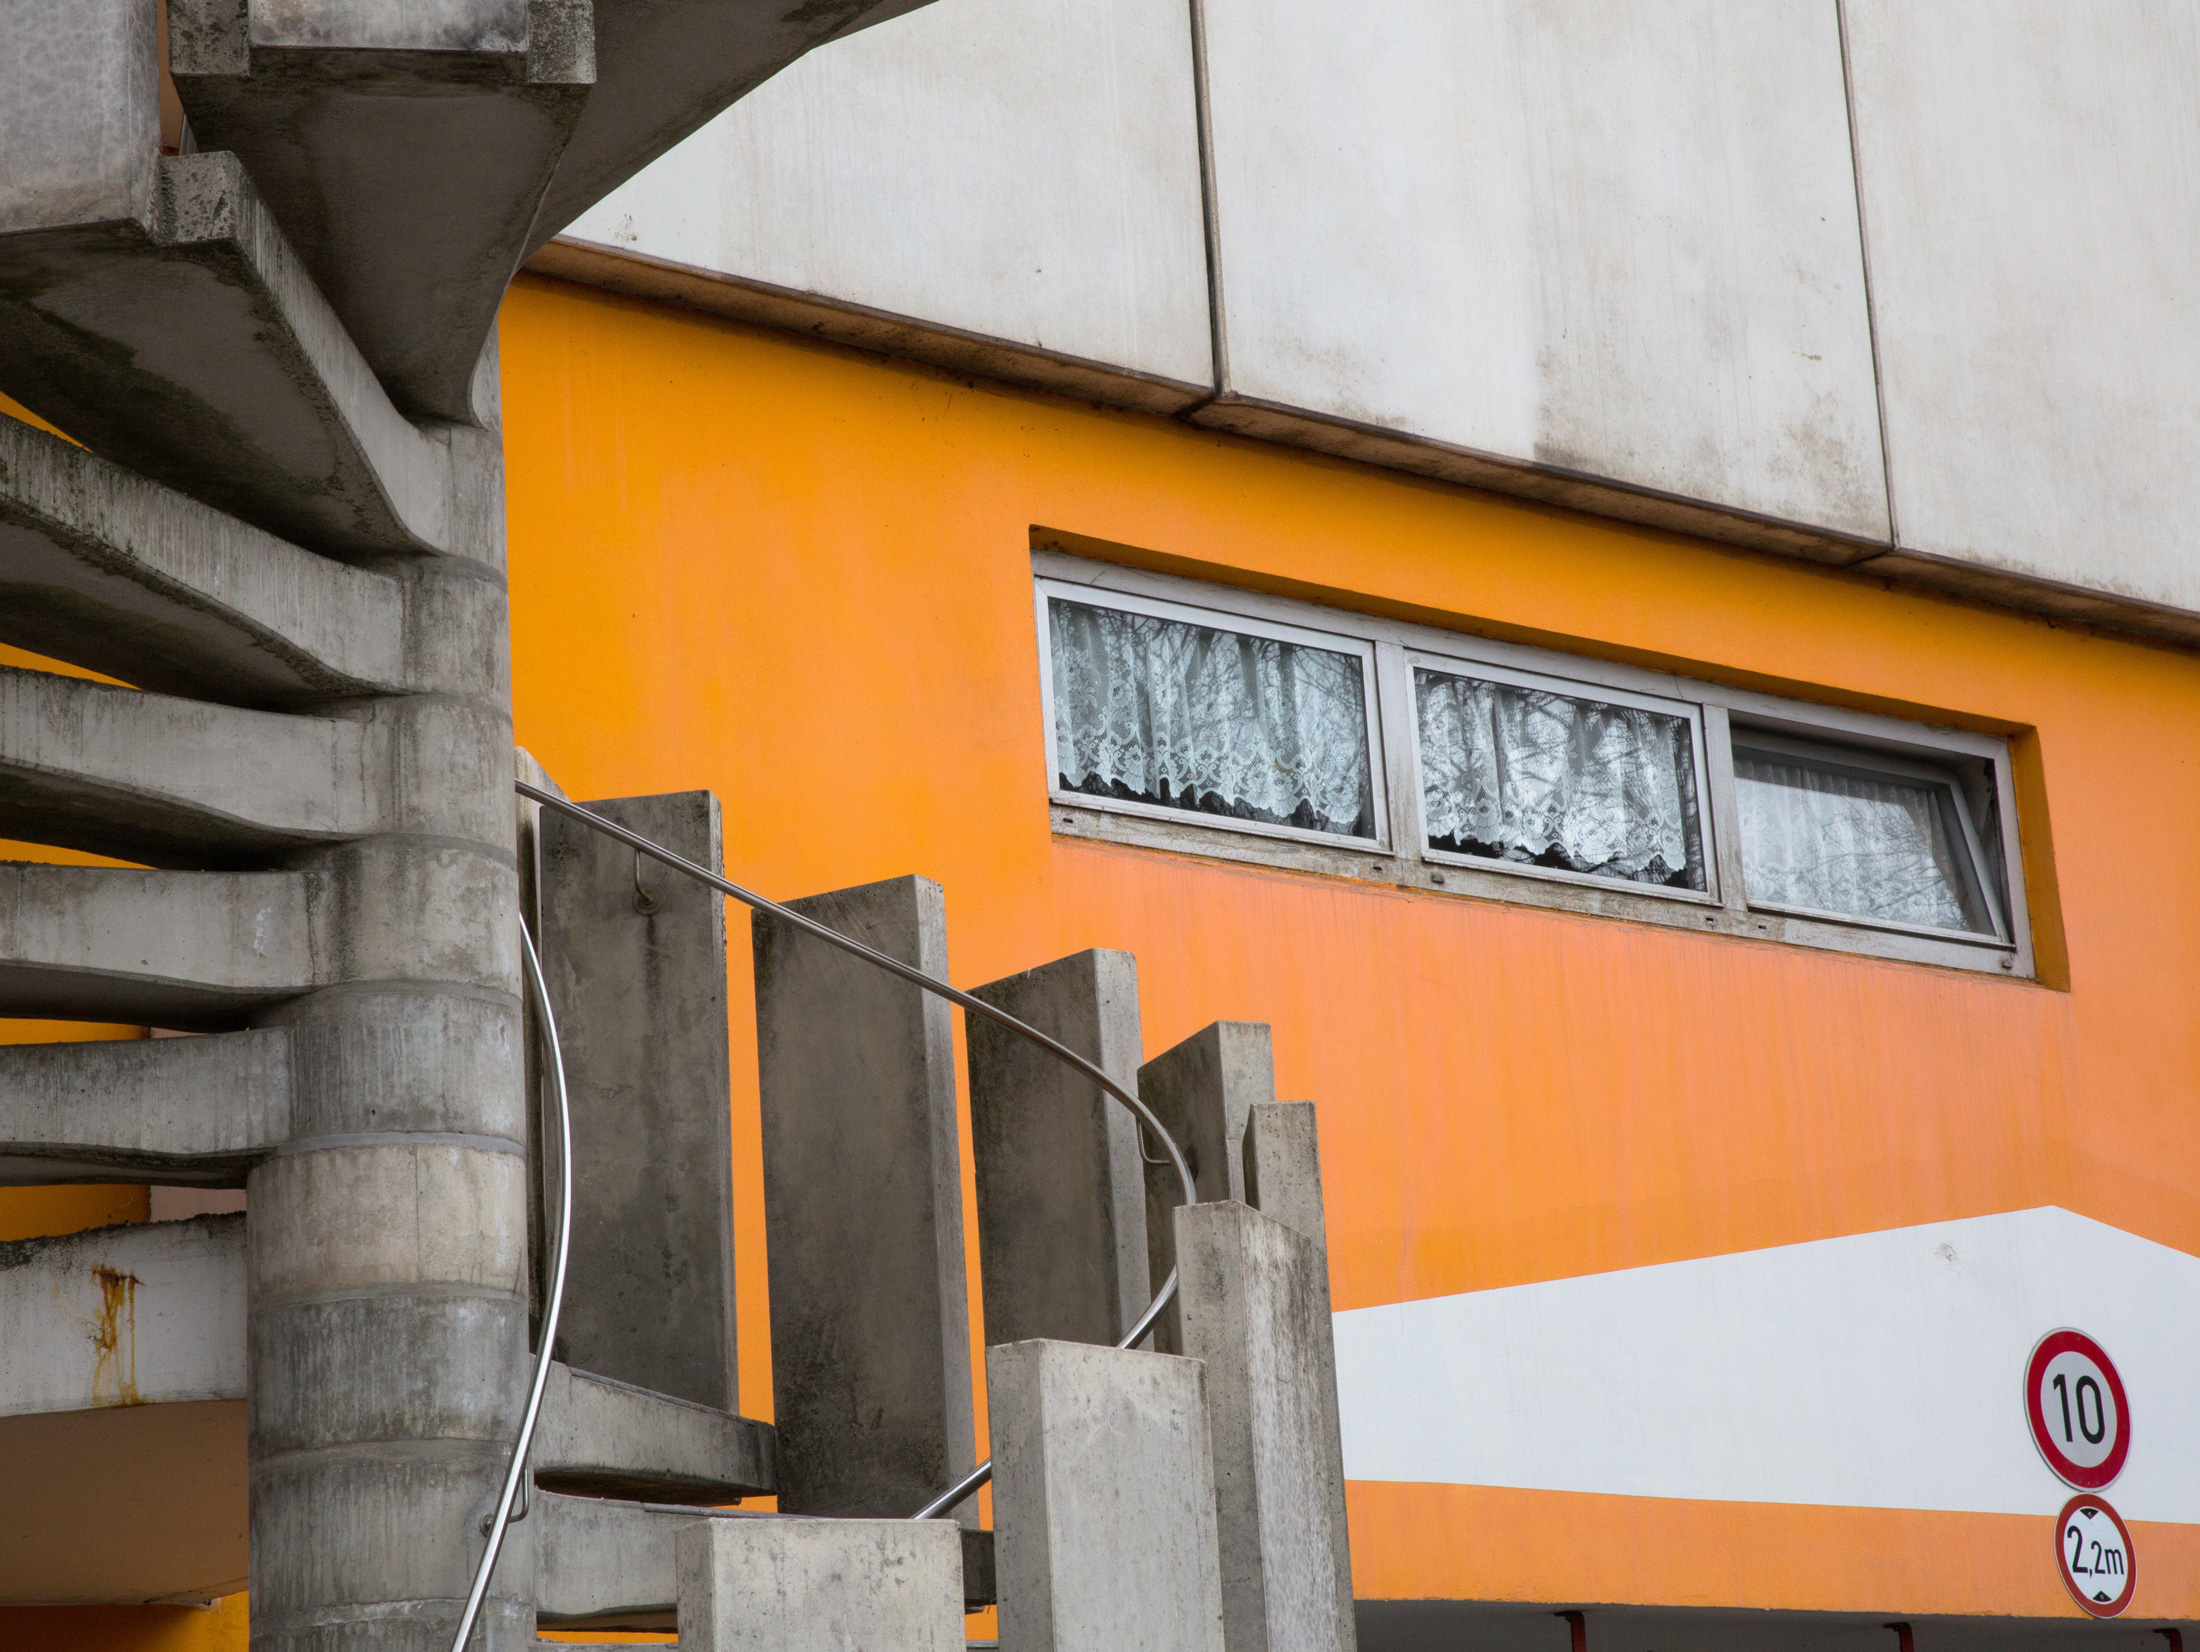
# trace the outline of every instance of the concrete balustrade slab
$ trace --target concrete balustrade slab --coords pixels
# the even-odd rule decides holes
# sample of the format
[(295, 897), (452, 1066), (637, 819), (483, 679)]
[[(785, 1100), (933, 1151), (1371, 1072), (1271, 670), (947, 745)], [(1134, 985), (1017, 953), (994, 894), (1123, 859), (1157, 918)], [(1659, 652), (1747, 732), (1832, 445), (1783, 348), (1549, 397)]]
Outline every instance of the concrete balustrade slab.
[(1326, 1255), (1326, 1230), (1315, 1105), (1309, 1101), (1269, 1102), (1255, 1104), (1248, 1113), (1243, 1146), (1244, 1202), (1300, 1234)]
[(678, 1596), (674, 1555), (676, 1533), (703, 1517), (691, 1510), (537, 1490), (533, 1494), (526, 1526), (532, 1527), (537, 1617), (544, 1626), (606, 1630), (663, 1630), (675, 1628)]
[(845, 1652), (849, 1649), (892, 1648), (896, 1652), (962, 1652), (964, 1642), (960, 1528), (948, 1521), (790, 1519), (711, 1520), (688, 1525), (675, 1538), (680, 1640), (693, 1652)]
[(536, 1484), (552, 1491), (665, 1502), (722, 1503), (775, 1490), (775, 1435), (771, 1425), (553, 1362), (531, 1458)]
[(179, 1039), (117, 1040), (17, 1045), (0, 1048), (0, 1185), (125, 1181), (241, 1186), (250, 1163), (289, 1137), (291, 1122), (290, 1038), (286, 1031), (269, 1029)]

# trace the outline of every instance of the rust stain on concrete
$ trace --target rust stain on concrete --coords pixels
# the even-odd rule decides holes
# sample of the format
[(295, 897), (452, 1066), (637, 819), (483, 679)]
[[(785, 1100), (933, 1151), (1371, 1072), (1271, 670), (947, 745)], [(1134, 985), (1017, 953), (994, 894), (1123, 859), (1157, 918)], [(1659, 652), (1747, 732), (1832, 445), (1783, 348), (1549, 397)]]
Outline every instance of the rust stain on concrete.
[(143, 1403), (138, 1391), (135, 1368), (135, 1293), (141, 1282), (136, 1276), (99, 1264), (91, 1269), (101, 1289), (102, 1303), (93, 1338), (96, 1355), (92, 1386), (92, 1401), (95, 1406), (125, 1406)]

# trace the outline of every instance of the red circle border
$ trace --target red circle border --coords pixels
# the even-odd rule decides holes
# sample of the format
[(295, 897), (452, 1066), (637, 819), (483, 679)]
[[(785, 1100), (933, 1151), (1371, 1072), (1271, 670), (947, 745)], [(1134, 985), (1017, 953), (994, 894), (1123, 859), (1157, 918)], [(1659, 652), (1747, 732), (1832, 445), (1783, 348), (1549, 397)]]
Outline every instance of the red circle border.
[[(2058, 1574), (2080, 1607), (2093, 1617), (2104, 1619), (2120, 1616), (2129, 1608), (2135, 1596), (2137, 1563), (2135, 1547), (2128, 1528), (2115, 1509), (2096, 1493), (2084, 1492), (2070, 1498), (2056, 1519), (2054, 1530)], [(2062, 1538), (2073, 1512), (2086, 1505), (2094, 1506), (2110, 1518), (2122, 1539), (2127, 1564), (2124, 1586), (2117, 1598), (2105, 1605), (2093, 1601), (2081, 1589), (2069, 1571)]]
[[(2026, 1366), (2024, 1402), (2027, 1423), (2035, 1444), (2051, 1472), (2068, 1484), (2083, 1491), (2100, 1491), (2113, 1483), (2124, 1467), (2130, 1449), (2132, 1430), (2129, 1406), (2118, 1369), (2096, 1341), (2075, 1329), (2062, 1328), (2047, 1334), (2035, 1347)], [(2118, 1417), (2118, 1441), (2107, 1458), (2090, 1468), (2074, 1463), (2055, 1446), (2040, 1405), (2040, 1379), (2047, 1364), (2059, 1354), (2073, 1351), (2084, 1355), (2099, 1367), (2108, 1381)]]

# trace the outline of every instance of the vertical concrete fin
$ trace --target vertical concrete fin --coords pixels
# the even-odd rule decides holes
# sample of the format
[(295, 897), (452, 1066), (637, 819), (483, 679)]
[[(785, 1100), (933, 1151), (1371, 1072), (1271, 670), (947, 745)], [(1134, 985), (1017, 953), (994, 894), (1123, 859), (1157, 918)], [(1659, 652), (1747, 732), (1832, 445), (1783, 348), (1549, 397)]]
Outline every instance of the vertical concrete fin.
[(944, 1521), (868, 1520), (711, 1520), (684, 1526), (674, 1539), (679, 1638), (683, 1652), (840, 1652), (852, 1648), (891, 1648), (898, 1652), (962, 1652), (964, 1641), (961, 1546), (956, 1525)]
[[(974, 1015), (966, 1023), (986, 1342), (991, 1345), (1041, 1337), (1113, 1345), (1149, 1300), (1145, 1197), (1138, 1123), (1099, 1088), (1028, 1042)], [(1091, 1059), (1127, 1089), (1136, 1085), (1141, 1047), (1135, 959), (1125, 952), (1089, 950), (976, 989), (976, 996), (1039, 1029)]]
[[(975, 1457), (951, 1019), (945, 1002), (779, 920), (759, 914), (753, 924), (763, 1156), (781, 1510), (789, 1512), (893, 1517), (910, 1513), (971, 1466)], [(930, 879), (905, 877), (792, 902), (798, 912), (944, 981), (947, 973), (944, 895)]]
[(1244, 1202), (1309, 1239), (1326, 1254), (1326, 1228), (1319, 1159), (1315, 1103), (1308, 1101), (1273, 1102), (1257, 1103), (1249, 1112), (1244, 1135), (1243, 1158)]
[[(1149, 1062), (1139, 1072), (1139, 1095), (1184, 1149), (1192, 1168), (1200, 1200), (1247, 1199), (1241, 1150), (1251, 1109), (1274, 1100), (1271, 1028), (1266, 1023), (1214, 1022)], [(1149, 1288), (1157, 1291), (1176, 1261), (1171, 1213), (1183, 1202), (1172, 1167), (1148, 1163), (1145, 1170)], [(1181, 1352), (1180, 1309), (1173, 1301), (1155, 1328), (1154, 1348), (1162, 1352)]]
[(1235, 1201), (1189, 1206), (1175, 1213), (1186, 1352), (1206, 1365), (1226, 1636), (1229, 1652), (1352, 1652), (1356, 1645), (1326, 1259), (1320, 1247), (1287, 1225)]
[(991, 1347), (987, 1359), (1001, 1644), (1021, 1652), (1112, 1652), (1131, 1647), (1169, 1648), (1171, 1652), (1218, 1652), (1223, 1646), (1223, 1603), (1203, 1367), (1193, 1360), (1059, 1341), (1034, 1341)]

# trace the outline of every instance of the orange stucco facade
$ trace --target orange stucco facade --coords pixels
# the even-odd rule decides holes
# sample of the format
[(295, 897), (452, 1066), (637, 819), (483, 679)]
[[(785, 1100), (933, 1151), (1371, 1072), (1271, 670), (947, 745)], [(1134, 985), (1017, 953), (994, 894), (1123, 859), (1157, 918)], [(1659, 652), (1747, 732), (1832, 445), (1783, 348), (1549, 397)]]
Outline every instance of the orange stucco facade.
[[(1790, 562), (884, 361), (529, 277), (508, 298), (502, 328), (517, 736), (577, 798), (709, 787), (723, 800), (727, 867), (777, 897), (922, 871), (946, 887), (952, 980), (970, 986), (1094, 945), (1136, 954), (1149, 1055), (1219, 1018), (1272, 1023), (1279, 1093), (1318, 1104), (1335, 1307), (1351, 1309), (2054, 1204), (2185, 1253), (2200, 1252), (2200, 1121), (2191, 1105), (2200, 967), (2200, 667), (2177, 651)], [(1062, 838), (1049, 823), (1029, 550), (1062, 537), (1149, 568), (2011, 738), (2040, 980), (2025, 982)], [(1356, 1592), (1386, 1598), (1573, 1599), (1823, 1609), (2078, 1615), (2043, 1561), (2046, 1522), (2006, 1515), (1730, 1503), (1384, 1482), (1351, 1488)], [(732, 1024), (744, 1409), (769, 1415), (761, 1182), (744, 926), (736, 916)], [(2200, 1617), (2200, 1527), (2144, 1525), (2136, 1617)], [(215, 1648), (229, 1630), (208, 1620), (187, 1643), (145, 1618), (65, 1645)], [(65, 1221), (67, 1199), (117, 1201), (105, 1191), (0, 1197), (7, 1232)], [(1468, 1537), (1491, 1523), (1543, 1534), (1505, 1559)]]

